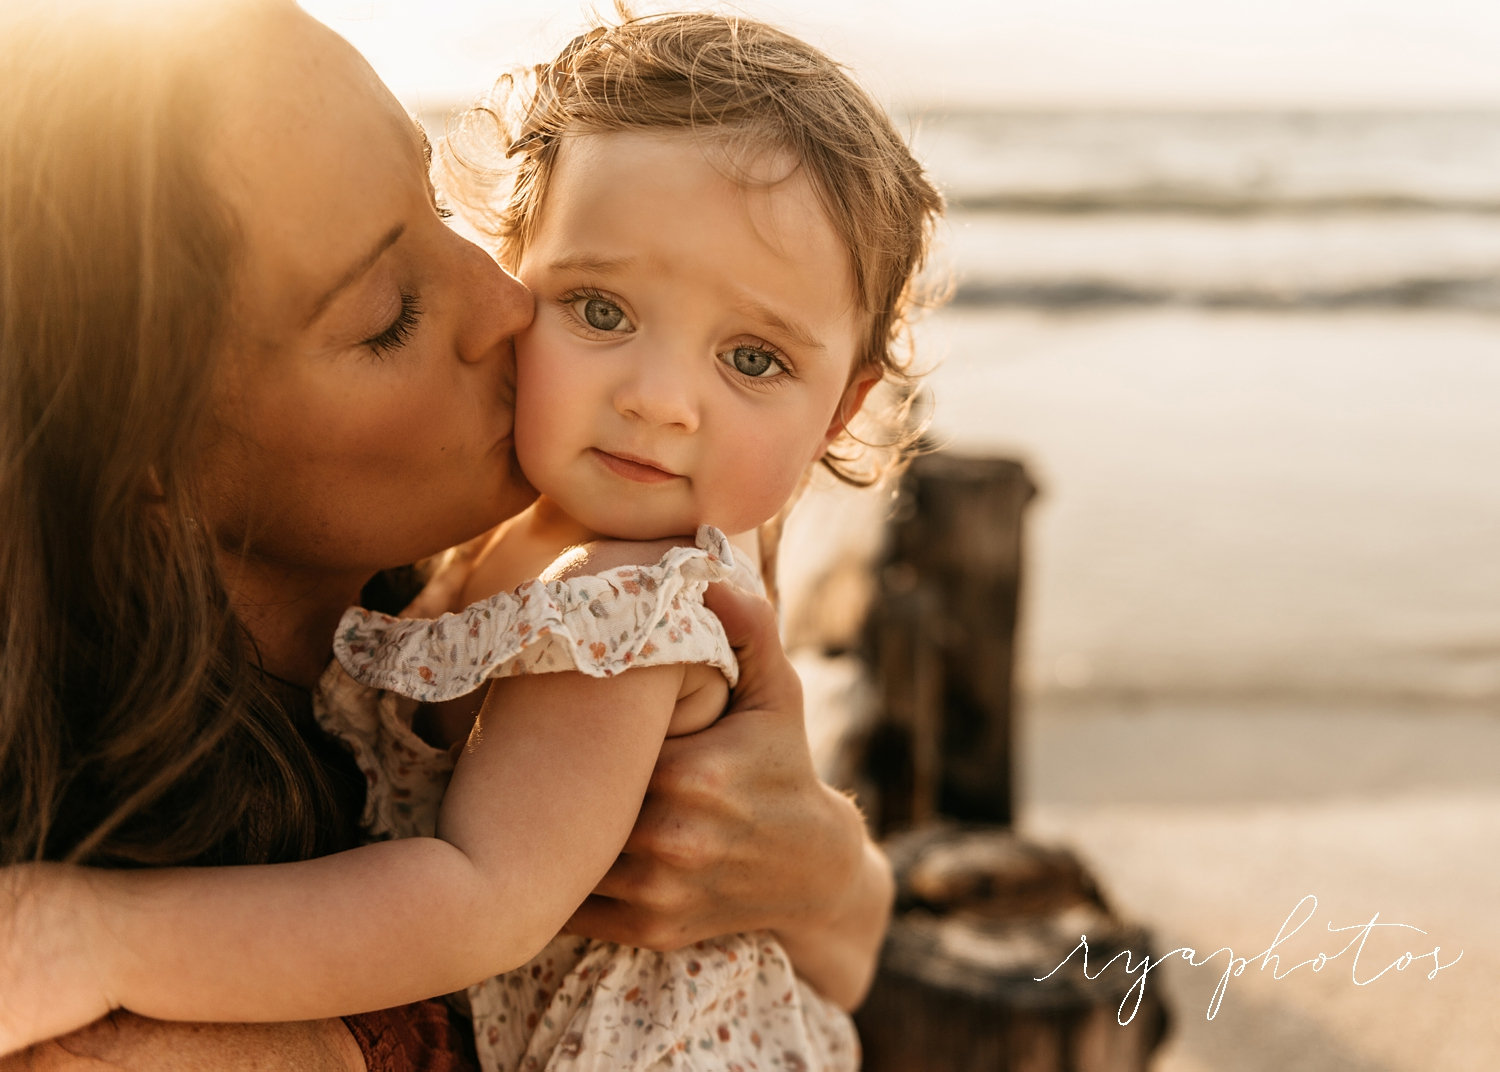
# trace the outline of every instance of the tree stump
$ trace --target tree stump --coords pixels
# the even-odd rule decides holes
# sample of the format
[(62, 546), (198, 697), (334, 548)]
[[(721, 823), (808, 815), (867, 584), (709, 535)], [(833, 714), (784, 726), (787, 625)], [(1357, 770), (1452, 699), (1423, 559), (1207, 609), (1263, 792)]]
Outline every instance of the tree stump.
[[(1003, 830), (934, 826), (896, 838), (887, 845), (898, 876), (898, 907), (871, 993), (855, 1017), (865, 1049), (864, 1072), (1143, 1072), (1166, 1033), (1168, 1018), (1157, 977), (1152, 977), (1133, 1016), (1134, 995), (1125, 997), (1138, 976), (1123, 971), (1123, 960), (1102, 973), (1098, 969), (1119, 952), (1130, 950), (1137, 963), (1151, 941), (1145, 929), (1122, 921), (1109, 909), (1090, 874), (1069, 852), (1032, 845)], [(1077, 956), (1043, 982), (1037, 982), (1069, 957), (1084, 933), (1088, 936), (1092, 982), (1086, 979)]]

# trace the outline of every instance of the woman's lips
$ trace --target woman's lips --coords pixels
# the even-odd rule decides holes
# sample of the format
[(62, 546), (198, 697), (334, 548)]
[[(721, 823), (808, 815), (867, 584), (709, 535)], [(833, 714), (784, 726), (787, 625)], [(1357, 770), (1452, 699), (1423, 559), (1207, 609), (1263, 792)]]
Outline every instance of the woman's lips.
[(612, 453), (594, 448), (593, 453), (603, 466), (618, 476), (634, 482), (650, 484), (666, 482), (678, 478), (678, 474), (666, 470), (646, 460), (630, 456)]

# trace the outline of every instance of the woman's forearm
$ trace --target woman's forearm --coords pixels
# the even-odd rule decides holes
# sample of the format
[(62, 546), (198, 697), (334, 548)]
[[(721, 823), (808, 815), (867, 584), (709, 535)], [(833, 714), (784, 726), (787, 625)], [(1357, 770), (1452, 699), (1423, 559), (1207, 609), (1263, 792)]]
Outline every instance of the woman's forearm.
[(837, 821), (858, 845), (852, 861), (840, 869), (826, 872), (829, 883), (822, 911), (814, 911), (776, 927), (777, 934), (799, 974), (830, 1001), (850, 1012), (862, 1002), (874, 977), (885, 932), (889, 924), (894, 896), (894, 883), (890, 865), (884, 853), (868, 838), (862, 817), (848, 798), (825, 786)]
[(167, 1069), (211, 1069), (215, 1072), (367, 1072), (366, 1059), (349, 1028), (339, 1019), (260, 1024), (167, 1022), (118, 1012), (81, 1029), (0, 1060), (0, 1072), (162, 1072)]

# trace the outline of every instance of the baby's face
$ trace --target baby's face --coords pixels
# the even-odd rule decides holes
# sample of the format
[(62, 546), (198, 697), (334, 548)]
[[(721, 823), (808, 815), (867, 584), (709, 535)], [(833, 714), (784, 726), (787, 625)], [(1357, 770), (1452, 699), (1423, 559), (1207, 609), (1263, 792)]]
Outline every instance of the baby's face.
[[(778, 153), (730, 160), (712, 143), (682, 132), (585, 134), (563, 141), (532, 241), (523, 255), (518, 274), (536, 296), (536, 319), (517, 341), (516, 449), (527, 479), (577, 520), (599, 534), (639, 540), (689, 534), (704, 522), (733, 534), (747, 531), (774, 515), (862, 399), (869, 381), (849, 382), (861, 330), (848, 256), (804, 176)], [(738, 183), (730, 166), (773, 184)]]

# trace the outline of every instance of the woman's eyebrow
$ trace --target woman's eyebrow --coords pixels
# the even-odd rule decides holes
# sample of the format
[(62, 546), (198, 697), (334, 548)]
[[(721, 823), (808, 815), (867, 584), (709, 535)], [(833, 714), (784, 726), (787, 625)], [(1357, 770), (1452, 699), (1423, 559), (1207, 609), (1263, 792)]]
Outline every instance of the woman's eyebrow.
[(404, 222), (395, 225), (378, 240), (371, 249), (347, 270), (332, 287), (319, 298), (307, 320), (308, 326), (315, 322), (336, 296), (363, 276), (374, 264), (403, 234), (406, 226)]

